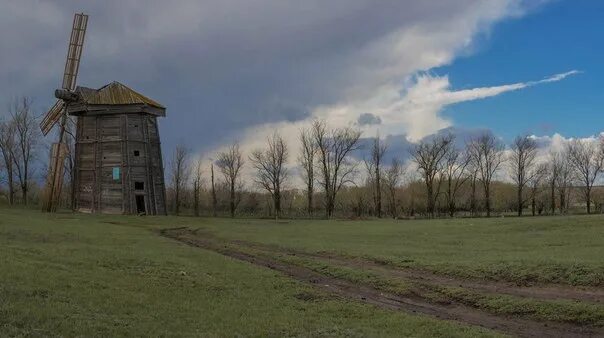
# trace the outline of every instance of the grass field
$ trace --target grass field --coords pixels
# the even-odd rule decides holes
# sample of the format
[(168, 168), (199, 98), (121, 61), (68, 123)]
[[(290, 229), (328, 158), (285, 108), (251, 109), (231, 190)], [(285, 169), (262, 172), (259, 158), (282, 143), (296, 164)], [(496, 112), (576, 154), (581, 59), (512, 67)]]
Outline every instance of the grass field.
[[(196, 225), (225, 238), (244, 238), (251, 241), (274, 244), (314, 251), (331, 251), (356, 256), (365, 256), (379, 259), (403, 266), (419, 266), (446, 273), (470, 277), (507, 280), (519, 283), (548, 282), (557, 282), (575, 285), (604, 286), (604, 216), (572, 216), (568, 217), (541, 217), (473, 219), (397, 221), (392, 220), (360, 221), (307, 221), (283, 222), (248, 220), (207, 220)], [(188, 224), (185, 220), (179, 224)]]
[[(542, 323), (555, 333), (600, 334), (604, 325), (604, 216), (413, 221), (297, 221), (206, 219), (167, 217), (128, 217), (69, 214), (48, 215), (33, 211), (2, 209), (0, 213), (0, 335), (11, 336), (355, 336), (495, 336), (505, 333), (525, 335), (538, 331), (522, 331), (519, 326), (539, 331)], [(161, 229), (188, 227), (163, 233)], [(464, 313), (476, 313), (466, 318)]]

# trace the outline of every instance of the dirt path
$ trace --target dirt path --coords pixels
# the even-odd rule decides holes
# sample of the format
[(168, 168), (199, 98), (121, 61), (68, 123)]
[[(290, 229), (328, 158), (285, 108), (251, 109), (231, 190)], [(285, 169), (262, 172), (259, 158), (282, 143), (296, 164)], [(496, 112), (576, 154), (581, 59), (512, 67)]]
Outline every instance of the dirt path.
[(365, 259), (348, 259), (326, 254), (324, 255), (313, 255), (317, 257), (322, 257), (328, 262), (354, 268), (359, 268), (372, 270), (388, 276), (396, 277), (424, 284), (458, 287), (480, 292), (511, 295), (521, 297), (528, 297), (545, 300), (571, 300), (584, 301), (592, 303), (604, 303), (604, 290), (600, 290), (592, 288), (574, 288), (569, 286), (559, 285), (533, 286), (520, 286), (510, 283), (490, 281), (476, 281), (437, 274), (423, 270), (408, 268), (403, 269), (381, 264)]
[(497, 316), (466, 306), (458, 304), (435, 304), (417, 296), (404, 296), (387, 293), (365, 285), (358, 285), (342, 279), (325, 276), (306, 268), (289, 264), (270, 258), (254, 255), (240, 251), (213, 239), (202, 236), (187, 228), (163, 229), (161, 235), (189, 245), (220, 253), (227, 256), (278, 271), (297, 280), (312, 284), (321, 289), (343, 297), (371, 304), (382, 308), (429, 315), (440, 319), (451, 320), (495, 330), (505, 333), (525, 337), (581, 337), (600, 336), (604, 335), (604, 330), (583, 327), (567, 324), (548, 322), (541, 322), (505, 316)]
[[(336, 265), (372, 270), (388, 276), (401, 278), (424, 284), (429, 284), (454, 287), (460, 287), (474, 291), (501, 294), (547, 300), (573, 300), (604, 304), (604, 290), (591, 287), (575, 287), (564, 285), (552, 285), (522, 286), (511, 283), (492, 281), (478, 281), (437, 274), (426, 270), (411, 268), (402, 268), (377, 262), (369, 259), (356, 257), (347, 257), (326, 252), (318, 253), (309, 253), (294, 249), (239, 240), (232, 240), (231, 242), (246, 247), (283, 254), (320, 259)], [(204, 232), (203, 236), (213, 236)]]

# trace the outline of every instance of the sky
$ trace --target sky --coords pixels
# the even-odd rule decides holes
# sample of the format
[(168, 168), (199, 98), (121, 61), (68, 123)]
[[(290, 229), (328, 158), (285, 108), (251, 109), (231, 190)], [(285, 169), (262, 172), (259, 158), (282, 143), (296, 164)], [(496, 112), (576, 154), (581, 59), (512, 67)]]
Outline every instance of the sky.
[(0, 0), (0, 108), (18, 96), (33, 97), (36, 113), (42, 116), (54, 101), (53, 92), (60, 84), (73, 14), (82, 11), (90, 15), (78, 85), (95, 88), (117, 80), (167, 106), (167, 116), (159, 122), (164, 154), (167, 158), (178, 143), (184, 143), (195, 153), (210, 158), (226, 145), (238, 140), (246, 152), (262, 145), (266, 136), (278, 129), (296, 153), (298, 131), (316, 118), (324, 119), (333, 127), (352, 125), (363, 130), (364, 137), (383, 136), (391, 145), (392, 156), (405, 152), (405, 147), (442, 130), (455, 130), (461, 137), (488, 129), (508, 144), (518, 134), (530, 134), (548, 142), (573, 138), (593, 138), (601, 132), (603, 124), (604, 52), (604, 2), (596, 0), (422, 0), (329, 0), (284, 1), (270, 0), (192, 0), (158, 1), (123, 0), (90, 1)]

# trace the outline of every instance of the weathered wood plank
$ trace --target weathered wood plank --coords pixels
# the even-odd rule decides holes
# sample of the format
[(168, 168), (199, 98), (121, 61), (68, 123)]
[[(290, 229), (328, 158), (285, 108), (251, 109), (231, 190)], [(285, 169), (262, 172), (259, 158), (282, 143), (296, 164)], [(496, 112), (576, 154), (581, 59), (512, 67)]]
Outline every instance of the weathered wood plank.
[[(111, 213), (137, 213), (135, 195), (144, 194), (147, 214), (165, 214), (165, 189), (160, 144), (156, 116), (140, 113), (115, 114), (79, 115), (76, 136), (76, 159), (77, 167), (74, 177), (75, 206), (81, 211)], [(137, 191), (134, 182), (142, 182)], [(119, 178), (114, 177), (114, 168), (119, 174)]]

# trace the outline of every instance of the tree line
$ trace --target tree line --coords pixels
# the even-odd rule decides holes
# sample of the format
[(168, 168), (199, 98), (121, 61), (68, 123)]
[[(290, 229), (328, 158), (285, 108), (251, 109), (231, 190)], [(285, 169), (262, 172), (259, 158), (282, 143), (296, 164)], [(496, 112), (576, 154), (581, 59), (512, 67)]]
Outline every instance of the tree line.
[[(338, 193), (349, 184), (355, 184), (353, 180), (357, 165), (351, 158), (351, 153), (359, 149), (361, 131), (350, 127), (330, 128), (325, 121), (315, 120), (310, 128), (301, 130), (300, 135), (301, 148), (298, 162), (306, 191), (306, 212), (311, 217), (314, 212), (315, 190), (320, 187), (325, 218), (331, 218), (335, 212)], [(291, 195), (291, 188), (287, 191), (291, 176), (291, 170), (288, 166), (290, 149), (281, 135), (275, 131), (267, 140), (264, 148), (255, 150), (245, 158), (238, 143), (231, 144), (226, 150), (219, 152), (210, 165), (211, 180), (209, 188), (212, 200), (212, 215), (216, 215), (218, 206), (216, 190), (224, 190), (230, 216), (234, 217), (243, 195), (244, 185), (242, 178), (242, 168), (247, 162), (254, 170), (253, 183), (269, 196), (271, 201), (271, 213), (276, 217), (282, 216), (283, 208), (283, 198), (286, 191)], [(184, 145), (178, 145), (172, 158), (170, 177), (171, 182), (170, 193), (174, 196), (173, 208), (176, 214), (180, 214), (184, 194), (187, 189), (187, 183), (192, 172), (193, 211), (195, 215), (199, 215), (201, 187), (202, 162), (199, 158), (194, 166), (190, 165), (190, 153)], [(222, 177), (222, 189), (217, 188), (214, 176), (214, 166)]]
[(26, 97), (16, 99), (8, 106), (8, 113), (0, 121), (0, 152), (2, 156), (0, 162), (0, 179), (2, 183), (1, 193), (9, 205), (20, 203), (26, 205), (32, 201), (37, 202), (37, 196), (31, 196), (31, 192), (37, 193), (39, 189), (33, 176), (36, 168), (34, 162), (37, 158), (41, 140), (41, 136), (36, 118), (32, 110), (32, 100)]
[[(181, 144), (173, 152), (167, 174), (171, 213), (215, 216), (226, 215), (233, 217), (240, 215), (280, 217), (423, 217), (490, 216), (494, 213), (522, 215), (527, 212), (533, 215), (575, 212), (602, 212), (604, 190), (598, 184), (604, 170), (604, 144), (602, 140), (571, 139), (558, 149), (543, 155), (535, 138), (527, 135), (518, 136), (508, 146), (488, 131), (460, 141), (453, 133), (438, 134), (424, 139), (404, 153), (397, 153), (379, 136), (370, 139), (369, 144), (364, 144), (361, 131), (352, 126), (334, 127), (322, 120), (314, 120), (311, 125), (299, 131), (297, 144), (288, 144), (278, 131), (267, 137), (263, 146), (245, 155), (237, 143), (232, 143), (208, 162), (194, 158), (189, 148)], [(8, 204), (37, 204), (47, 156), (39, 156), (44, 145), (32, 107), (31, 99), (25, 97), (13, 100), (0, 124), (0, 193)], [(68, 137), (68, 156), (64, 167), (66, 176), (62, 199), (64, 208), (71, 206), (70, 181), (73, 170), (74, 137)], [(244, 176), (244, 172), (252, 172), (253, 176)], [(68, 125), (68, 136), (74, 126)]]
[[(292, 160), (290, 148), (278, 131), (266, 138), (264, 146), (244, 155), (238, 143), (233, 143), (211, 159), (208, 171), (201, 159), (191, 164), (192, 153), (182, 144), (176, 147), (171, 161), (169, 193), (174, 214), (183, 214), (183, 209), (192, 210), (194, 215), (250, 215), (278, 217), (418, 217), (492, 216), (494, 212), (501, 214), (512, 213), (522, 216), (527, 210), (533, 215), (580, 212), (576, 203), (583, 203), (585, 213), (601, 212), (604, 197), (596, 185), (604, 169), (604, 141), (571, 140), (561, 149), (541, 155), (536, 138), (526, 135), (518, 136), (507, 146), (491, 133), (485, 132), (461, 141), (453, 133), (439, 134), (426, 138), (410, 148), (406, 154), (389, 154), (389, 145), (379, 136), (372, 138), (365, 157), (359, 161), (358, 154), (362, 147), (361, 131), (353, 127), (332, 127), (322, 120), (315, 120), (310, 126), (299, 131), (297, 158)], [(254, 173), (251, 182), (244, 182), (244, 168)], [(303, 185), (292, 183), (295, 174)], [(410, 161), (404, 163), (402, 157), (409, 157)]]

